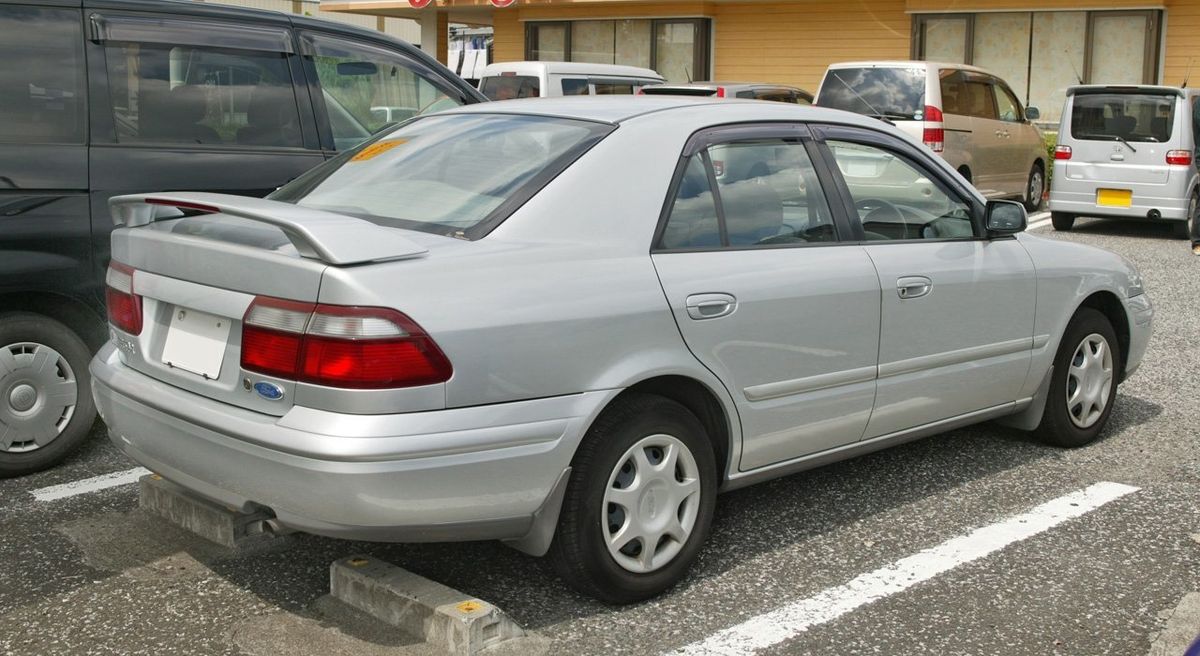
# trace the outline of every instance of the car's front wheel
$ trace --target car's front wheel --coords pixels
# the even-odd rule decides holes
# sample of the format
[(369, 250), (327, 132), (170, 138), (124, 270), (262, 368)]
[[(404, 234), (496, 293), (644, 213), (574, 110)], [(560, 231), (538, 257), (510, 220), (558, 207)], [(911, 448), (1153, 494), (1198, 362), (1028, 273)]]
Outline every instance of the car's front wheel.
[(1081, 447), (1094, 441), (1106, 424), (1115, 401), (1121, 357), (1121, 347), (1111, 323), (1104, 314), (1092, 308), (1079, 309), (1068, 326), (1056, 354), (1043, 417), (1035, 432), (1044, 442), (1063, 447)]
[(670, 399), (631, 392), (603, 412), (588, 432), (576, 454), (550, 556), (555, 569), (568, 584), (582, 592), (610, 603), (629, 603), (655, 596), (678, 582), (693, 562), (709, 532), (715, 501), (717, 478), (713, 448), (700, 421), (686, 408)]
[(24, 475), (45, 469), (60, 462), (83, 441), (91, 429), (96, 413), (90, 390), (88, 367), (90, 352), (80, 337), (64, 325), (42, 315), (24, 312), (0, 313), (0, 478)]

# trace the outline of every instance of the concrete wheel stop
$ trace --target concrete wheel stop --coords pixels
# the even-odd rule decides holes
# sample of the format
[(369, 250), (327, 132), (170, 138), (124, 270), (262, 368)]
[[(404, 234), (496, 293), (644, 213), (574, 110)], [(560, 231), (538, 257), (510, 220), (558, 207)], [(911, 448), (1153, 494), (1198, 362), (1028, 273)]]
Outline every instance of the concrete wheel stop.
[(216, 544), (239, 551), (277, 543), (284, 534), (274, 523), (274, 516), (266, 511), (251, 513), (243, 513), (195, 496), (155, 474), (149, 474), (139, 479), (139, 506), (143, 511), (162, 518)]
[(471, 655), (513, 639), (526, 637), (526, 633), (498, 607), (388, 563), (369, 556), (357, 555), (333, 561), (330, 572), (331, 596), (343, 602), (452, 654)]

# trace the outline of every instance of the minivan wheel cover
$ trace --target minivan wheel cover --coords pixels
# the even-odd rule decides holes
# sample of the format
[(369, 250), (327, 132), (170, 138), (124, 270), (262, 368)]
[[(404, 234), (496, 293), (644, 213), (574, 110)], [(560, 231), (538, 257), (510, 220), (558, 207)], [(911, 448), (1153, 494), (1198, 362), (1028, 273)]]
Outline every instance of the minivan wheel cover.
[(1028, 197), (1028, 205), (1035, 206), (1040, 203), (1044, 192), (1044, 177), (1040, 169), (1035, 168), (1031, 174), (1029, 183), (1029, 187), (1027, 191)]
[(601, 528), (610, 556), (625, 570), (636, 573), (648, 573), (662, 568), (678, 555), (693, 532), (698, 516), (701, 498), (701, 487), (699, 469), (694, 456), (685, 444), (677, 438), (666, 434), (656, 434), (640, 439), (620, 457), (609, 477), (603, 500)]
[(1072, 422), (1079, 428), (1086, 429), (1094, 425), (1103, 415), (1108, 405), (1111, 392), (1113, 375), (1113, 362), (1112, 351), (1108, 342), (1101, 334), (1093, 333), (1084, 338), (1074, 352), (1068, 370), (1066, 396), (1067, 410)]
[(76, 407), (78, 391), (78, 381), (67, 359), (54, 349), (46, 345), (20, 341), (0, 348), (0, 452), (17, 453), (32, 451), (46, 446), (58, 438), (69, 423)]

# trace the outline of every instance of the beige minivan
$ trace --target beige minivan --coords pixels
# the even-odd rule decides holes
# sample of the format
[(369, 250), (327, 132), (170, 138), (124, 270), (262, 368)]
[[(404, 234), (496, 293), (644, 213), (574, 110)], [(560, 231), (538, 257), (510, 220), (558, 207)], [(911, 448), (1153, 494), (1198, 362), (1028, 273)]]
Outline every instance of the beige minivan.
[(841, 62), (828, 67), (814, 104), (873, 116), (890, 122), (920, 140), (946, 160), (988, 198), (1019, 198), (1031, 212), (1040, 207), (1045, 187), (1047, 155), (1041, 133), (1032, 121), (1040, 117), (1036, 107), (1024, 108), (1006, 82), (988, 71), (968, 65), (917, 61)]

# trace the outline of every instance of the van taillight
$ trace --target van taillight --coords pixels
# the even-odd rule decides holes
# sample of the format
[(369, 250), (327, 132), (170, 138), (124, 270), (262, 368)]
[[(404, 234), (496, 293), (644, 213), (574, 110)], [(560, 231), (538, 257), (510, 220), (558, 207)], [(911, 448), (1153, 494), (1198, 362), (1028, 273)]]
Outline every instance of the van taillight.
[(1070, 160), (1072, 156), (1073, 152), (1071, 147), (1066, 145), (1056, 145), (1054, 152), (1054, 158), (1057, 160)]
[(1171, 150), (1166, 153), (1166, 163), (1170, 165), (1190, 165), (1192, 162), (1192, 155), (1191, 151), (1185, 150)]
[(945, 141), (944, 122), (943, 112), (938, 107), (926, 105), (924, 108), (924, 116), (925, 124), (922, 141), (934, 152), (944, 152)]
[(140, 335), (143, 326), (141, 297), (134, 294), (133, 281), (134, 268), (111, 260), (106, 275), (106, 286), (105, 290), (108, 320), (115, 327), (132, 335)]
[(717, 98), (724, 98), (726, 93), (725, 88), (723, 87), (717, 87), (715, 94)]
[(243, 317), (241, 364), (244, 369), (287, 379), (333, 387), (359, 389), (401, 388), (445, 382), (452, 376), (452, 367), (440, 349), (421, 327), (404, 314), (385, 308), (310, 304), (258, 296)]

